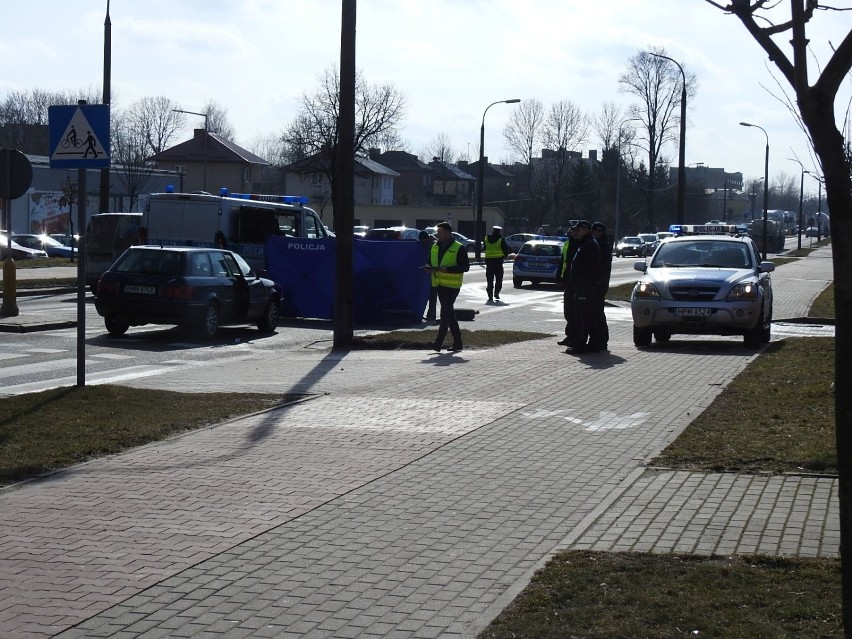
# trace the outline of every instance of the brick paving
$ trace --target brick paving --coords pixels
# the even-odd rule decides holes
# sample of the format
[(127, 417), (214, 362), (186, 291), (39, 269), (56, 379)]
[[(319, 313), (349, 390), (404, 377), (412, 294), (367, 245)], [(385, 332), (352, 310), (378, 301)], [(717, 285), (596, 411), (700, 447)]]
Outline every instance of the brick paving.
[[(243, 389), (322, 394), (297, 405), (244, 418), (88, 464), (0, 492), (0, 637), (446, 637), (475, 635), (527, 581), (535, 568), (556, 550), (568, 547), (710, 554), (737, 552), (837, 556), (836, 481), (830, 478), (723, 475), (646, 468), (647, 463), (681, 431), (755, 355), (730, 338), (691, 341), (678, 348), (636, 350), (631, 343), (629, 312), (612, 310), (610, 353), (568, 357), (550, 339), (449, 356), (413, 351), (332, 353), (321, 343), (298, 350), (246, 358), (227, 371), (204, 367), (133, 381), (136, 386), (202, 391)], [(796, 318), (830, 279), (830, 252), (824, 248), (811, 258), (780, 268), (775, 276), (776, 318)], [(534, 302), (515, 312), (482, 313), (474, 328), (508, 327), (561, 333), (561, 326)]]

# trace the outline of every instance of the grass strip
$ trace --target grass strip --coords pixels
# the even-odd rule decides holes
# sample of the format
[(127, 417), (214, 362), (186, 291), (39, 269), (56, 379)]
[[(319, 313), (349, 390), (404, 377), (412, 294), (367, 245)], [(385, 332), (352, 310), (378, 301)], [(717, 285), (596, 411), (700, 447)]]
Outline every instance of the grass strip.
[(834, 381), (834, 337), (792, 338), (774, 342), (724, 389), (709, 407), (691, 422), (680, 436), (653, 461), (651, 465), (706, 471), (793, 473), (837, 473), (835, 438)]
[(558, 555), (543, 568), (519, 597), (479, 635), (480, 639), (498, 639), (522, 637), (541, 639), (598, 638), (640, 638), (708, 637), (748, 639), (795, 636), (808, 637), (842, 637), (840, 577), (839, 561), (827, 559), (794, 559), (762, 557), (709, 557), (568, 551)]
[(0, 444), (0, 485), (6, 485), (101, 456), (120, 452), (130, 448), (289, 401), (294, 397), (266, 394), (242, 393), (183, 393), (105, 385), (63, 388), (0, 399)]
[(808, 312), (808, 317), (821, 318), (835, 318), (834, 282), (831, 282), (816, 298), (812, 304)]

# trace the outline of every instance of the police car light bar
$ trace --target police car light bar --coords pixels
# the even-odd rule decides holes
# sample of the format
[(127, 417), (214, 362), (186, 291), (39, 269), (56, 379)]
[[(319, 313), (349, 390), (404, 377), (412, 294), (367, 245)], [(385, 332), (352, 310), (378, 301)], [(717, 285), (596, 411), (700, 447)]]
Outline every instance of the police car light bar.
[(249, 200), (280, 203), (291, 204), (308, 204), (308, 196), (279, 195), (263, 194), (231, 193), (230, 198)]

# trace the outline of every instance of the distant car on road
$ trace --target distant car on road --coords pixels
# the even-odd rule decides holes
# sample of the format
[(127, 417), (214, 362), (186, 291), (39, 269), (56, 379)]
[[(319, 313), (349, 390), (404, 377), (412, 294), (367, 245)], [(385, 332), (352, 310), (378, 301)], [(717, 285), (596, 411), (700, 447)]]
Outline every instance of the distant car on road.
[(529, 241), (534, 239), (538, 239), (538, 235), (530, 233), (518, 233), (505, 237), (505, 240), (511, 251), (517, 253), (524, 244)]
[[(455, 240), (459, 242), (466, 247), (468, 251), (475, 251), (476, 245), (476, 241), (465, 236), (457, 232), (453, 232), (453, 236)], [(482, 243), (480, 243), (480, 248), (482, 248)]]
[(805, 230), (805, 237), (818, 237), (820, 236), (818, 227), (810, 226), (812, 227), (807, 227)]
[(47, 258), (47, 254), (44, 250), (31, 248), (18, 244), (13, 236), (10, 243), (9, 235), (4, 231), (0, 231), (0, 257), (5, 259), (10, 253), (12, 259), (26, 259)]
[(47, 235), (23, 234), (14, 234), (12, 237), (13, 242), (32, 249), (37, 249), (45, 251), (48, 257), (57, 257), (70, 258), (77, 255), (77, 250), (65, 245), (59, 241)]
[(261, 332), (275, 332), (280, 312), (281, 292), (272, 280), (257, 276), (241, 256), (228, 250), (205, 248), (145, 246), (132, 246), (125, 251), (98, 281), (95, 304), (97, 311), (104, 319), (106, 329), (111, 335), (120, 336), (131, 326), (147, 324), (175, 324), (193, 331), (203, 338), (213, 338), (221, 325), (255, 323)]
[(615, 253), (617, 257), (621, 257), (631, 255), (641, 257), (644, 255), (644, 242), (637, 236), (625, 236), (616, 244)]
[(633, 267), (645, 274), (634, 287), (631, 297), (634, 343), (638, 348), (650, 345), (653, 337), (658, 342), (667, 342), (673, 334), (743, 335), (746, 347), (757, 348), (770, 341), (773, 301), (770, 273), (776, 268), (772, 262), (761, 260), (757, 245), (750, 237), (715, 235), (698, 235), (669, 239), (659, 247), (650, 262), (638, 261)]
[(653, 254), (659, 244), (660, 240), (655, 233), (641, 233), (637, 236), (643, 241), (643, 255), (647, 257)]
[(369, 226), (365, 225), (355, 225), (353, 228), (353, 236), (364, 237), (366, 233), (370, 228)]
[(556, 282), (558, 268), (561, 261), (562, 242), (558, 240), (531, 240), (524, 244), (515, 256), (513, 266), (513, 286), (520, 289), (524, 281), (529, 280), (534, 287), (544, 281), (551, 282)]
[(377, 228), (370, 229), (365, 232), (364, 239), (373, 240), (418, 240), (420, 230), (402, 226), (393, 226), (395, 227)]

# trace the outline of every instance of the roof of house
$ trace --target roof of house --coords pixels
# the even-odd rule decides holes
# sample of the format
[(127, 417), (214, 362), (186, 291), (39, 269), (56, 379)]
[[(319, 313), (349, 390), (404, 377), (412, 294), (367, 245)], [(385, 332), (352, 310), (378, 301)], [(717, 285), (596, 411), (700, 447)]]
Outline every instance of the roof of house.
[(475, 177), (465, 172), (456, 165), (446, 161), (436, 159), (429, 163), (429, 166), (433, 167), (435, 174), (435, 179), (442, 180), (471, 181), (476, 181)]
[[(484, 178), (493, 178), (497, 177), (501, 178), (508, 177), (514, 177), (513, 173), (505, 167), (500, 165), (489, 164), (486, 157), (484, 164)], [(479, 165), (479, 161), (468, 163), (468, 165), (464, 169), (473, 175), (478, 175)]]
[[(331, 160), (327, 154), (320, 153), (299, 160), (283, 168), (284, 172), (299, 173), (318, 173), (326, 171)], [(371, 159), (361, 156), (355, 156), (354, 169), (356, 175), (378, 175), (399, 176), (399, 173)]]
[[(178, 144), (148, 158), (149, 160), (157, 162), (173, 162), (177, 163), (200, 162), (206, 160), (210, 162), (236, 162), (256, 165), (269, 166), (269, 162), (234, 143), (217, 134), (208, 132), (202, 129), (196, 129), (193, 138)], [(205, 133), (207, 138), (207, 147), (205, 150)]]
[(375, 161), (379, 162), (383, 165), (399, 172), (408, 171), (434, 172), (433, 168), (420, 160), (417, 156), (404, 151), (387, 151), (374, 157)]

